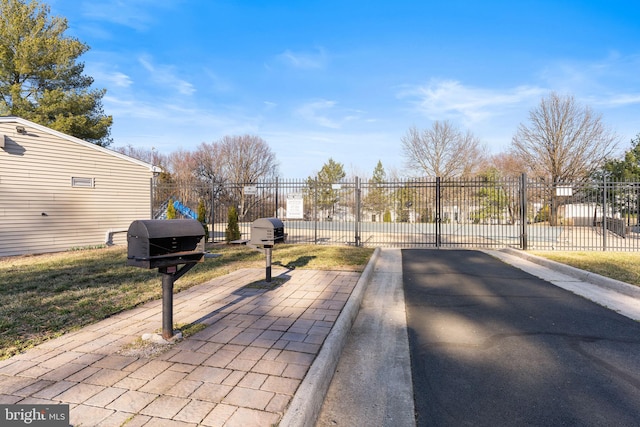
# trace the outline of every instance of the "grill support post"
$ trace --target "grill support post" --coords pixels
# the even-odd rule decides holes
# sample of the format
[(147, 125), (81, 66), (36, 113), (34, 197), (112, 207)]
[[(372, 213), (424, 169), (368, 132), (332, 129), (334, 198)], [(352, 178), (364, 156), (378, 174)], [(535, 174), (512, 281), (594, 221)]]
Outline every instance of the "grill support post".
[(272, 266), (271, 268), (272, 260), (272, 247), (268, 246), (265, 246), (266, 264), (266, 282), (271, 282), (272, 278)]
[(166, 340), (173, 338), (173, 296), (174, 274), (161, 271), (162, 275), (162, 301), (163, 299), (162, 308), (162, 337)]
[(163, 267), (158, 270), (162, 275), (162, 339), (169, 340), (174, 336), (173, 325), (173, 294), (174, 282), (184, 275), (189, 270), (197, 264), (194, 263), (184, 264), (179, 270), (176, 266)]

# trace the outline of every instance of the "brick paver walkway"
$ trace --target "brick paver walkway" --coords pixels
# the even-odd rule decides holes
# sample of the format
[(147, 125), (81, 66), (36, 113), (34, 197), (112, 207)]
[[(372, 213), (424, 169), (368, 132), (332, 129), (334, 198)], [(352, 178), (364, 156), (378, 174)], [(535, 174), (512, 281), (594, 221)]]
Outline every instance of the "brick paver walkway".
[(174, 322), (178, 324), (201, 323), (208, 327), (154, 356), (145, 356), (125, 351), (144, 333), (157, 332), (162, 326), (161, 301), (155, 301), (40, 345), (24, 353), (0, 362), (0, 404), (70, 404), (71, 425), (76, 426), (244, 426), (267, 426), (278, 423), (360, 277), (360, 273), (310, 270), (273, 270), (274, 281), (284, 278), (285, 282), (271, 290), (246, 286), (264, 279), (264, 269), (246, 269), (235, 272), (174, 295)]

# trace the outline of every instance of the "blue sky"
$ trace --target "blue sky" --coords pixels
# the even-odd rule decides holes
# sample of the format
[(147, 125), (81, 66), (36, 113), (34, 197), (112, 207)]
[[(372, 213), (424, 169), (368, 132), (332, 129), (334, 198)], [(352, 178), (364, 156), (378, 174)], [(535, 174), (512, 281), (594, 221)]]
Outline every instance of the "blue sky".
[(410, 127), (429, 128), (434, 120), (448, 120), (479, 137), (493, 154), (507, 149), (519, 123), (527, 121), (528, 113), (551, 91), (575, 96), (578, 101), (602, 114), (604, 120), (620, 137), (622, 151), (630, 147), (629, 141), (640, 132), (640, 1), (600, 1), (526, 0), (514, 1), (344, 0), (256, 1), (181, 0), (48, 0), (52, 14), (68, 18), (68, 34), (88, 44), (92, 49), (82, 57), (86, 73), (95, 79), (94, 87), (108, 89), (103, 101), (105, 112), (115, 118), (112, 129), (113, 147), (133, 145), (168, 154), (181, 149), (192, 151), (202, 142), (214, 142), (225, 135), (253, 134), (262, 137), (276, 154), (282, 178), (305, 178), (316, 173), (330, 157), (344, 164), (348, 174), (370, 176), (379, 159), (387, 171), (404, 172), (401, 139)]

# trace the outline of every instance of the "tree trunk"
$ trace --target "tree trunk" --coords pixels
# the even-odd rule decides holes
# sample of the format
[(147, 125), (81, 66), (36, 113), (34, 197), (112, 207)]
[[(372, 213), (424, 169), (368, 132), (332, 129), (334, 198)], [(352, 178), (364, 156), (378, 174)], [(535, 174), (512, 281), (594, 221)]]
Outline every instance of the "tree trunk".
[(559, 201), (558, 197), (553, 194), (552, 193), (551, 199), (551, 203), (549, 217), (549, 225), (551, 226), (555, 226), (559, 225), (558, 210), (559, 212), (558, 205)]

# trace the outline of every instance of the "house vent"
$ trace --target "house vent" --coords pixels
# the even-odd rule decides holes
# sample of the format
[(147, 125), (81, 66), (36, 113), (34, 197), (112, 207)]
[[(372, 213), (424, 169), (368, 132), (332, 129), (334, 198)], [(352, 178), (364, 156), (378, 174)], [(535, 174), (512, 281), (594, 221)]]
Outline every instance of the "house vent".
[(94, 178), (80, 177), (72, 177), (72, 187), (89, 188), (93, 188), (95, 183)]
[(6, 135), (2, 134), (0, 134), (0, 148), (5, 148), (5, 145)]

